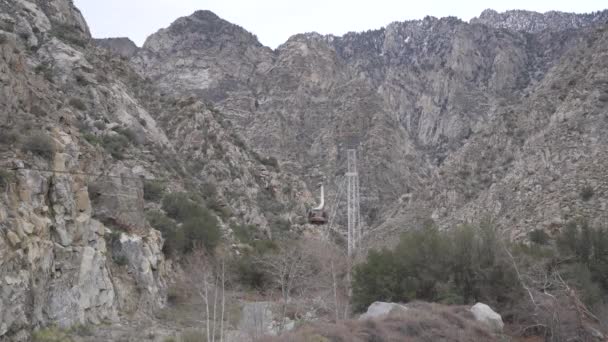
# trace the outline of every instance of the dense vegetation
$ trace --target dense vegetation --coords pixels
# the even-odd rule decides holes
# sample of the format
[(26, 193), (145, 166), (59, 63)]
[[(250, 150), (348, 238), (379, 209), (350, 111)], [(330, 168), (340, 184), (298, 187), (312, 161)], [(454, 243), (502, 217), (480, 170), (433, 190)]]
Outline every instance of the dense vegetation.
[(490, 224), (479, 227), (463, 226), (448, 233), (443, 233), (430, 223), (421, 230), (414, 230), (404, 233), (395, 249), (391, 250), (371, 251), (365, 262), (355, 267), (353, 278), (353, 298), (355, 311), (363, 311), (374, 301), (408, 302), (416, 299), (421, 300), (454, 304), (462, 304), (480, 301), (491, 303), (504, 303), (519, 292), (516, 275), (497, 236), (496, 232)]
[(586, 220), (578, 219), (568, 223), (561, 233), (554, 237), (541, 230), (533, 230), (529, 235), (529, 243), (505, 244), (490, 223), (477, 226), (462, 226), (448, 232), (441, 232), (430, 223), (422, 229), (409, 231), (403, 234), (395, 249), (389, 250), (371, 251), (364, 262), (354, 267), (353, 282), (353, 305), (355, 310), (363, 311), (374, 301), (408, 302), (418, 300), (455, 304), (469, 304), (480, 301), (489, 304), (502, 313), (505, 320), (510, 323), (534, 328), (536, 334), (543, 335), (550, 340), (558, 340), (580, 328), (580, 322), (588, 320), (601, 322), (607, 311), (608, 295), (608, 231), (603, 227), (591, 227)]
[[(196, 247), (203, 247), (209, 251), (213, 251), (220, 241), (221, 234), (216, 216), (204, 205), (203, 199), (195, 195), (188, 193), (181, 192), (166, 194), (162, 200), (162, 207), (163, 211), (156, 210), (152, 210), (147, 213), (146, 217), (151, 226), (159, 230), (165, 240), (163, 251), (170, 256), (175, 256), (190, 251)], [(160, 190), (156, 185), (145, 187), (149, 192), (152, 188), (152, 193), (148, 192), (147, 198), (156, 200), (161, 197), (164, 190)]]
[[(520, 287), (512, 264), (509, 259), (506, 246), (502, 245), (494, 229), (489, 224), (480, 227), (462, 226), (448, 233), (439, 232), (434, 226), (430, 225), (420, 230), (409, 231), (403, 234), (396, 248), (392, 250), (371, 251), (365, 262), (355, 267), (353, 287), (355, 307), (361, 310), (376, 300), (405, 302), (417, 299), (432, 301), (464, 304), (479, 301), (498, 303), (510, 299), (504, 294), (515, 291)], [(586, 221), (574, 221), (569, 223), (561, 234), (553, 241), (543, 230), (533, 230), (530, 235), (533, 246), (519, 245), (508, 247), (516, 255), (532, 258), (539, 263), (546, 263), (548, 267), (559, 268), (573, 284), (578, 285), (590, 304), (604, 299), (608, 293), (608, 232), (603, 228), (591, 228)]]

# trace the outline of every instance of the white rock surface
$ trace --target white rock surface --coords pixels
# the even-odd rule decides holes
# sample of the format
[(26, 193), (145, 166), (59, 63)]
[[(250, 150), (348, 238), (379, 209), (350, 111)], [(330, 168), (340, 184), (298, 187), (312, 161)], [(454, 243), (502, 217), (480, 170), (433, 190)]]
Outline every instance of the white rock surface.
[(394, 311), (400, 311), (404, 312), (408, 310), (406, 306), (399, 304), (395, 303), (379, 302), (373, 302), (369, 307), (366, 313), (362, 314), (359, 318), (359, 320), (363, 320), (377, 318), (385, 316)]
[(491, 309), (488, 305), (481, 303), (476, 303), (471, 309), (471, 311), (475, 317), (476, 320), (486, 325), (491, 329), (496, 332), (502, 332), (504, 324), (500, 315)]

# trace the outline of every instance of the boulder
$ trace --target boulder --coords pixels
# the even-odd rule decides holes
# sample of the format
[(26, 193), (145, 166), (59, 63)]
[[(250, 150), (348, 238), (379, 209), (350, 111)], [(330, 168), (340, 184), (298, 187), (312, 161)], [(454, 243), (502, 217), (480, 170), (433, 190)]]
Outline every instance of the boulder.
[(399, 311), (404, 312), (408, 310), (406, 306), (399, 304), (395, 303), (379, 302), (373, 302), (369, 307), (366, 313), (362, 314), (359, 318), (359, 320), (363, 320), (377, 318), (385, 316), (395, 311)]
[(491, 309), (488, 305), (481, 303), (477, 303), (470, 309), (474, 316), (476, 320), (482, 323), (495, 332), (502, 332), (504, 324), (500, 315)]

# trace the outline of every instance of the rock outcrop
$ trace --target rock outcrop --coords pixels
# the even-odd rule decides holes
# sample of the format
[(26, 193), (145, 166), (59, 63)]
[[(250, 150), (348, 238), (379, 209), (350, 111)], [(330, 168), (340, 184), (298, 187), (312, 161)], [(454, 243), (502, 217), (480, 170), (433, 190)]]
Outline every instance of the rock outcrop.
[(82, 324), (117, 323), (121, 314), (146, 316), (165, 305), (168, 280), (174, 270), (163, 254), (163, 237), (147, 223), (145, 210), (159, 208), (159, 203), (145, 199), (146, 182), (161, 182), (167, 192), (214, 190), (213, 214), (219, 216), (222, 234), (231, 240), (232, 225), (243, 225), (252, 230), (251, 236), (268, 237), (305, 214), (305, 203), (313, 200), (304, 183), (295, 176), (280, 172), (280, 165), (256, 153), (246, 146), (222, 115), (209, 105), (188, 97), (164, 96), (153, 84), (138, 75), (123, 57), (96, 46), (80, 13), (69, 0), (36, 1), (21, 0), (0, 3), (0, 173), (0, 340), (27, 341), (33, 330), (52, 325), (67, 328)]
[(381, 318), (388, 315), (394, 311), (397, 312), (404, 312), (408, 310), (407, 306), (395, 303), (377, 302), (373, 302), (368, 308), (366, 312), (359, 317), (360, 320), (372, 319), (377, 318)]
[(502, 318), (499, 314), (492, 310), (488, 305), (481, 303), (477, 303), (471, 307), (471, 311), (475, 317), (476, 320), (484, 324), (492, 331), (497, 333), (501, 333), (503, 329), (504, 325)]
[[(260, 154), (278, 157), (283, 169), (302, 176), (311, 188), (324, 178), (329, 199), (335, 198), (343, 181), (347, 148), (358, 148), (364, 226), (383, 226), (378, 232), (393, 233), (431, 218), (443, 228), (490, 217), (517, 239), (536, 226), (557, 228), (577, 211), (595, 219), (601, 216), (606, 202), (600, 172), (604, 142), (593, 126), (603, 126), (604, 86), (603, 60), (607, 11), (585, 15), (579, 14), (487, 11), (469, 24), (454, 18), (434, 18), (389, 24), (386, 28), (336, 37), (311, 33), (294, 36), (273, 51), (260, 45), (254, 36), (208, 12), (197, 12), (150, 36), (143, 48), (131, 61), (140, 73), (150, 78), (167, 93), (192, 94), (213, 102), (216, 108), (227, 116), (248, 145)], [(564, 171), (562, 161), (572, 146), (582, 146), (579, 139), (586, 139), (587, 158), (574, 168), (589, 170), (585, 175), (571, 168)], [(578, 194), (585, 183), (597, 190), (593, 201), (577, 202)], [(546, 169), (561, 169), (559, 180), (553, 180), (553, 170), (532, 181), (530, 173)], [(336, 225), (344, 224), (346, 209), (339, 207)], [(592, 83), (584, 74), (594, 75)], [(541, 150), (549, 157), (538, 157)], [(575, 61), (588, 60), (584, 65)]]
[(140, 48), (132, 41), (128, 38), (106, 38), (104, 39), (94, 39), (94, 43), (98, 46), (109, 50), (118, 55), (128, 59), (136, 55)]

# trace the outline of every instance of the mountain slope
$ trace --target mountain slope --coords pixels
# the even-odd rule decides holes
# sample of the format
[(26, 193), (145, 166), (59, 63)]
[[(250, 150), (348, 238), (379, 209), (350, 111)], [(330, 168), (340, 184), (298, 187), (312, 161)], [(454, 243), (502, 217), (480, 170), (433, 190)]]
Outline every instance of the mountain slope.
[(115, 323), (150, 313), (166, 304), (167, 282), (180, 267), (162, 253), (164, 237), (147, 222), (146, 211), (160, 209), (158, 199), (149, 199), (148, 184), (161, 184), (165, 193), (190, 192), (205, 197), (204, 203), (218, 219), (221, 233), (229, 245), (232, 240), (232, 227), (240, 224), (252, 230), (251, 235), (267, 238), (304, 212), (304, 203), (313, 200), (303, 184), (295, 177), (279, 172), (279, 166), (252, 152), (226, 124), (222, 114), (208, 105), (187, 97), (161, 96), (155, 86), (139, 76), (125, 60), (94, 46), (82, 16), (70, 0), (0, 2), (0, 65), (2, 86), (0, 95), (0, 341), (27, 341), (34, 329), (51, 325), (67, 327), (83, 324)]
[[(324, 177), (331, 199), (339, 189), (345, 169), (345, 149), (357, 147), (359, 153), (365, 223), (372, 226), (380, 223), (397, 200), (403, 202), (433, 193), (431, 186), (445, 161), (456, 154), (474, 138), (482, 136), (504, 112), (532, 94), (567, 53), (590, 31), (586, 28), (606, 22), (607, 11), (586, 15), (553, 13), (511, 12), (503, 14), (487, 11), (467, 24), (455, 18), (434, 18), (391, 24), (380, 30), (348, 34), (342, 37), (324, 36), (313, 33), (294, 36), (274, 51), (264, 48), (250, 35), (237, 26), (225, 22), (207, 12), (196, 13), (151, 36), (142, 50), (132, 61), (141, 73), (153, 79), (165, 91), (202, 96), (226, 114), (248, 143), (260, 153), (276, 156), (290, 171), (302, 175), (312, 186)], [(460, 204), (478, 196), (480, 189), (462, 186), (453, 199)], [(445, 206), (451, 217), (458, 217), (459, 204)], [(424, 210), (416, 215), (429, 217), (431, 212)], [(446, 226), (463, 220), (445, 220)], [(205, 37), (203, 45), (198, 40), (200, 34)], [(493, 176), (500, 178), (507, 175), (502, 173)]]

